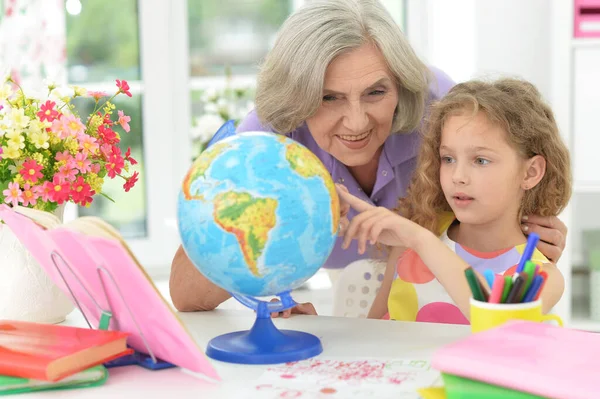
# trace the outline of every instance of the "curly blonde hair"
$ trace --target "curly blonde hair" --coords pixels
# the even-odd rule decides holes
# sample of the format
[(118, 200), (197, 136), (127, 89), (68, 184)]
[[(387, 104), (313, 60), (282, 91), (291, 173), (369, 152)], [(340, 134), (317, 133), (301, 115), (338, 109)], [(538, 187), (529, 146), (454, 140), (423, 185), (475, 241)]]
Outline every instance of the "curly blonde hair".
[(431, 107), (415, 173), (405, 198), (400, 199), (398, 210), (404, 216), (435, 233), (440, 233), (439, 217), (442, 212), (451, 211), (451, 207), (446, 200), (440, 184), (440, 160), (439, 151), (443, 126), (448, 117), (472, 111), (474, 116), (480, 111), (485, 113), (489, 121), (501, 127), (507, 134), (508, 141), (525, 160), (539, 154), (546, 159), (546, 170), (543, 178), (536, 186), (525, 192), (522, 200), (520, 214), (538, 214), (544, 216), (556, 216), (564, 209), (570, 199), (572, 182), (569, 151), (561, 138), (552, 110), (544, 101), (540, 93), (533, 84), (522, 80), (505, 78), (492, 82), (474, 80), (456, 85), (446, 96)]

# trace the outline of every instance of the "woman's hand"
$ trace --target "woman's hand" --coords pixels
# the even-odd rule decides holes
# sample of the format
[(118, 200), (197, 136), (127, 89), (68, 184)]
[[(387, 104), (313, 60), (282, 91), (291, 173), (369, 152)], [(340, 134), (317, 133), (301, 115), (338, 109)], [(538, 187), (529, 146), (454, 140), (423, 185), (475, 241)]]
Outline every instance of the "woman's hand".
[(523, 217), (522, 227), (525, 234), (535, 232), (540, 236), (540, 240), (537, 246), (541, 253), (553, 263), (556, 264), (563, 252), (566, 244), (567, 227), (560, 219), (555, 216), (547, 216), (529, 215)]
[(346, 249), (354, 238), (358, 241), (358, 250), (360, 254), (364, 253), (366, 249), (368, 240), (372, 245), (377, 242), (387, 246), (398, 247), (408, 247), (413, 248), (419, 241), (418, 232), (426, 230), (414, 223), (402, 217), (396, 213), (386, 208), (374, 206), (354, 196), (347, 191), (336, 185), (338, 193), (341, 199), (359, 213), (354, 217), (343, 234), (344, 238), (342, 248)]
[[(305, 303), (298, 303), (294, 308), (287, 309), (282, 312), (275, 312), (271, 313), (271, 318), (276, 318), (280, 316), (284, 318), (289, 318), (292, 314), (296, 314), (317, 315), (316, 309), (312, 303), (307, 302)], [(270, 302), (277, 302), (278, 300), (277, 298), (273, 298)]]

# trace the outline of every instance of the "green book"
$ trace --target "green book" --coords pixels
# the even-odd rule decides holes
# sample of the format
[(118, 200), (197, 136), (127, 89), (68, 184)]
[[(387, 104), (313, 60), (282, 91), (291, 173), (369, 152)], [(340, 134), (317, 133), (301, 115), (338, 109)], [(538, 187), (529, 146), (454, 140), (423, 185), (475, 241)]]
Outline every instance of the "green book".
[(6, 395), (46, 390), (67, 389), (90, 387), (102, 385), (108, 379), (108, 371), (104, 366), (99, 365), (77, 373), (55, 382), (31, 379), (0, 375), (0, 395)]
[(544, 397), (489, 384), (449, 374), (442, 373), (447, 399), (544, 399)]

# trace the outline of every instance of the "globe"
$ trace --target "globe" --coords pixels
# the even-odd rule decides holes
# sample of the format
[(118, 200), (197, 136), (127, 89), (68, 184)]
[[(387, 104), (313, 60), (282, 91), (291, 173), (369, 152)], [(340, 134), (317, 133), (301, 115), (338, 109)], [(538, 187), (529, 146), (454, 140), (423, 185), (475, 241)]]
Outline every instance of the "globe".
[(277, 295), (297, 288), (317, 272), (331, 253), (336, 239), (339, 221), (339, 201), (333, 181), (321, 161), (306, 147), (282, 135), (263, 132), (247, 132), (222, 139), (209, 147), (197, 158), (185, 176), (178, 199), (178, 225), (183, 248), (195, 267), (209, 280), (231, 293), (255, 297)]

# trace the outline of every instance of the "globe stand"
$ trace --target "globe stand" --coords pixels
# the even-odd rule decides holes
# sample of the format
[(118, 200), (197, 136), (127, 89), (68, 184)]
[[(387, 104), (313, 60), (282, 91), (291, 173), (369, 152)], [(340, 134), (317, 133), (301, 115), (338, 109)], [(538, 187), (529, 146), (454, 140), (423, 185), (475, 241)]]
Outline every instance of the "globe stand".
[(246, 364), (273, 364), (291, 362), (306, 359), (320, 354), (323, 350), (319, 338), (309, 333), (291, 330), (280, 330), (276, 328), (271, 319), (271, 313), (278, 312), (294, 307), (296, 304), (287, 291), (279, 295), (281, 301), (275, 302), (265, 302), (244, 295), (232, 294), (234, 298), (246, 306), (256, 311), (257, 316), (253, 326), (250, 330), (233, 332), (214, 337), (208, 344), (206, 354), (213, 359), (231, 363)]

